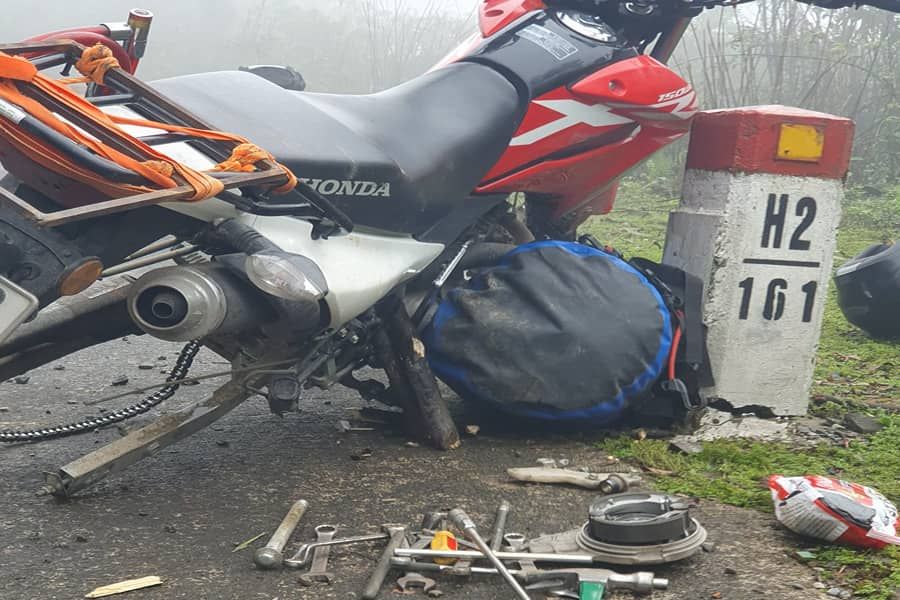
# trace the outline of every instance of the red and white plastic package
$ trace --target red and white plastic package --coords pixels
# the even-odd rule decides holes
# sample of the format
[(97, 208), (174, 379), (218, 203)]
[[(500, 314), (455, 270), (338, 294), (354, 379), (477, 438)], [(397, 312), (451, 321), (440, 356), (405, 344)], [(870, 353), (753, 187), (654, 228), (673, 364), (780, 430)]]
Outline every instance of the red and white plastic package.
[(788, 477), (773, 475), (767, 480), (775, 506), (776, 519), (789, 529), (801, 535), (849, 545), (879, 549), (891, 544), (900, 546), (900, 523), (897, 507), (876, 490), (858, 484), (820, 476)]

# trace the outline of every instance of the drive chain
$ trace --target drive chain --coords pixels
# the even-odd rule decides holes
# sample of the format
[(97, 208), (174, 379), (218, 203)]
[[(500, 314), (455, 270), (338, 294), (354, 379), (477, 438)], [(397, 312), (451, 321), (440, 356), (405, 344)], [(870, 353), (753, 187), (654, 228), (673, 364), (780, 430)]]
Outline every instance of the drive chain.
[[(127, 420), (146, 412), (174, 395), (181, 384), (173, 384), (163, 387), (136, 404), (95, 417), (90, 417), (78, 422), (32, 430), (0, 430), (0, 443), (36, 442), (86, 433), (102, 427)], [(180, 352), (175, 364), (165, 382), (180, 381), (186, 377), (196, 355), (202, 346), (199, 341), (194, 340), (187, 343)]]

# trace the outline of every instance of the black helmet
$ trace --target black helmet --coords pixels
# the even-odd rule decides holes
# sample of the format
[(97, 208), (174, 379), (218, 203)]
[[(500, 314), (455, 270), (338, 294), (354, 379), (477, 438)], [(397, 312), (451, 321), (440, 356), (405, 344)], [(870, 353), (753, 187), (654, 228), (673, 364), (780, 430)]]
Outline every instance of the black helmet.
[(873, 337), (887, 339), (900, 339), (900, 243), (873, 245), (840, 267), (835, 274), (839, 305), (848, 321), (861, 328)]

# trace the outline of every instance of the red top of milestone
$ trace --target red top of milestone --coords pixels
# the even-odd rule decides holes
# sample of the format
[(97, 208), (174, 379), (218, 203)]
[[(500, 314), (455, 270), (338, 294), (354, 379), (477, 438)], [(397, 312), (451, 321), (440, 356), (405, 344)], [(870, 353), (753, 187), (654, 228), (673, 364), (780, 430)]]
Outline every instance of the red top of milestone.
[[(853, 120), (823, 113), (784, 106), (772, 105), (698, 112), (694, 118), (686, 168), (716, 171), (726, 171), (750, 173), (767, 173), (835, 179), (844, 179), (849, 169), (854, 128)], [(824, 133), (824, 145), (821, 158), (814, 162), (804, 162), (779, 158), (777, 152), (782, 124), (812, 125)]]

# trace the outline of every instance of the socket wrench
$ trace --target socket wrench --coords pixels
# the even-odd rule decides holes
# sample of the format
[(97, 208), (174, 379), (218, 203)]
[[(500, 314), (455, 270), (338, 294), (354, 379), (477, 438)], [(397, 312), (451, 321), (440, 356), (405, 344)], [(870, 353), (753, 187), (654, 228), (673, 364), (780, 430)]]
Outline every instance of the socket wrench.
[(503, 563), (491, 549), (483, 539), (478, 532), (475, 524), (462, 509), (457, 508), (450, 511), (449, 517), (459, 530), (465, 533), (470, 540), (474, 542), (495, 567), (521, 600), (532, 600), (528, 594), (511, 574)]

